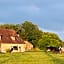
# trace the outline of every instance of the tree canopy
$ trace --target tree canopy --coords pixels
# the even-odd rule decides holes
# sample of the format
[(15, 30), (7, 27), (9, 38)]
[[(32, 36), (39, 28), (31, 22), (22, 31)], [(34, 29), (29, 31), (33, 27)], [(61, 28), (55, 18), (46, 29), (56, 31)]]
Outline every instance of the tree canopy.
[(35, 48), (37, 46), (38, 42), (38, 41), (41, 37), (42, 33), (43, 32), (39, 30), (38, 26), (34, 24), (31, 22), (25, 21), (24, 23), (20, 24), (19, 28), (21, 28), (17, 31), (18, 33), (19, 35), (20, 33), (21, 38), (22, 38), (31, 42), (34, 46)]
[(53, 46), (58, 47), (62, 45), (62, 41), (60, 39), (57, 34), (53, 33), (45, 32), (42, 34), (42, 37), (39, 41), (38, 45), (40, 49), (43, 49), (47, 47), (48, 46)]

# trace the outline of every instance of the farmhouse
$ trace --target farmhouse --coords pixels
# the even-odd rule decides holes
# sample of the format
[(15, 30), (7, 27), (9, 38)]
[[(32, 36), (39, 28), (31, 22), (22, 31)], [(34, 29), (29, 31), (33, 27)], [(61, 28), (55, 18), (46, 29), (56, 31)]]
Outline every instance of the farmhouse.
[(16, 32), (14, 30), (10, 29), (0, 29), (0, 52), (6, 52), (7, 50), (8, 49), (9, 49), (13, 52), (24, 52), (26, 47), (26, 45), (24, 41), (24, 40), (21, 39), (17, 33), (16, 35)]

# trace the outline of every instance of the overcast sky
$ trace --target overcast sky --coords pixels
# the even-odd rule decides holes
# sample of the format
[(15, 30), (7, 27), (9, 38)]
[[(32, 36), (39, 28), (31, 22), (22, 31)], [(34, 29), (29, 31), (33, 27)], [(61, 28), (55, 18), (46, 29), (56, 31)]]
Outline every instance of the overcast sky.
[(59, 35), (62, 40), (64, 40), (64, 0), (0, 0), (0, 24), (5, 23), (15, 23), (13, 24), (19, 23), (17, 24), (24, 22), (22, 21), (28, 20), (38, 25), (42, 30), (46, 31), (55, 32)]

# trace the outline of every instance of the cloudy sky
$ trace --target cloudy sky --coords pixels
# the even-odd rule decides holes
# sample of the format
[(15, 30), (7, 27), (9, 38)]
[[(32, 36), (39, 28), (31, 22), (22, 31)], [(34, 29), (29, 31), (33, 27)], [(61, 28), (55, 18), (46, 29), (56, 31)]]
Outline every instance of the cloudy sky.
[(48, 31), (57, 33), (64, 42), (64, 0), (0, 0), (0, 24), (5, 23), (12, 23), (10, 24), (15, 23), (13, 24), (21, 23), (26, 20), (32, 21), (33, 23), (37, 24), (40, 28), (41, 29), (45, 31)]

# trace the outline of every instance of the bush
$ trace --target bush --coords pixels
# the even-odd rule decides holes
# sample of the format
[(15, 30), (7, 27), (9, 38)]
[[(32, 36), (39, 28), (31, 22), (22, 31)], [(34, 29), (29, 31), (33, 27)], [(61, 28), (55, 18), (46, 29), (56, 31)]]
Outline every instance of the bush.
[(37, 48), (34, 48), (30, 51), (36, 51), (34, 52), (39, 51), (40, 51), (40, 49), (36, 47)]
[(6, 49), (6, 52), (9, 53), (10, 53), (10, 49)]

